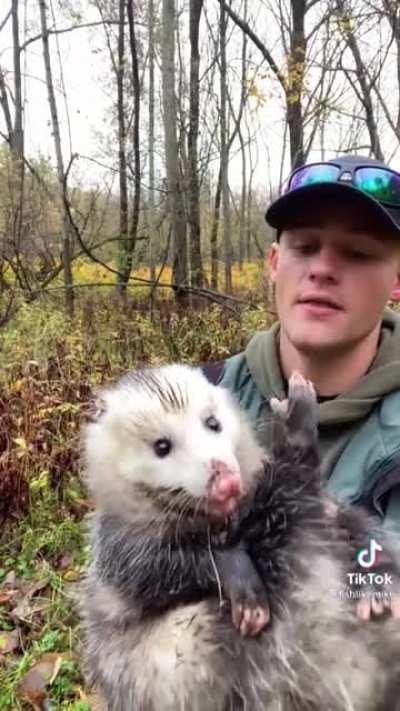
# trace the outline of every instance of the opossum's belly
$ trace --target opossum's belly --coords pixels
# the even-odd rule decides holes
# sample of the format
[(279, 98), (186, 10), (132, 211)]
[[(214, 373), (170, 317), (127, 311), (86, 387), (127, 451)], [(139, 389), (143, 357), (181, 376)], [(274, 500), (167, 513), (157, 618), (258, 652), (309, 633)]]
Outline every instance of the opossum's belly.
[(99, 684), (105, 697), (107, 711), (224, 711), (231, 707), (226, 705), (232, 683), (225, 666), (226, 656), (223, 652), (221, 642), (215, 634), (215, 625), (217, 606), (206, 602), (182, 606), (167, 612), (151, 622), (121, 625), (110, 620), (101, 626), (92, 611), (86, 621), (86, 669), (89, 680)]
[[(286, 614), (256, 639), (242, 638), (233, 627), (228, 616), (220, 615), (217, 600), (181, 606), (162, 615), (151, 622), (134, 624), (119, 606), (117, 598), (112, 604), (112, 590), (98, 591), (90, 596), (90, 612), (86, 616), (87, 663), (90, 678), (100, 683), (111, 711), (389, 711), (389, 707), (381, 704), (387, 673), (381, 666), (375, 650), (385, 643), (385, 625), (361, 624), (356, 619), (354, 613), (335, 591), (340, 568), (328, 557), (315, 556), (310, 565), (310, 576), (290, 592)], [(394, 646), (399, 649), (399, 631)], [(389, 639), (394, 637), (392, 628)]]
[[(293, 588), (288, 598), (286, 611), (271, 629), (269, 640), (267, 631), (263, 636), (258, 650), (253, 654), (256, 671), (251, 677), (250, 684), (255, 699), (261, 699), (260, 709), (268, 707), (268, 711), (382, 711), (390, 711), (381, 705), (386, 683), (386, 671), (382, 667), (376, 649), (384, 639), (384, 628), (360, 622), (356, 617), (354, 609), (340, 596), (341, 565), (328, 555), (313, 555), (309, 561), (309, 575)], [(262, 678), (262, 669), (268, 669), (269, 673)]]

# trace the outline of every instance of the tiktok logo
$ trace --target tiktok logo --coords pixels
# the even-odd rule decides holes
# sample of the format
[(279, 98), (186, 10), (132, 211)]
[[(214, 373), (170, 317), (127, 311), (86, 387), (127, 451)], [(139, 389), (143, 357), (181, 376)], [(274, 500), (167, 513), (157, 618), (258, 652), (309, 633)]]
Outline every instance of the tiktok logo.
[(357, 555), (357, 560), (360, 566), (364, 568), (371, 568), (375, 564), (376, 560), (376, 555), (378, 551), (382, 551), (384, 549), (377, 542), (373, 537), (370, 541), (368, 547), (360, 550)]

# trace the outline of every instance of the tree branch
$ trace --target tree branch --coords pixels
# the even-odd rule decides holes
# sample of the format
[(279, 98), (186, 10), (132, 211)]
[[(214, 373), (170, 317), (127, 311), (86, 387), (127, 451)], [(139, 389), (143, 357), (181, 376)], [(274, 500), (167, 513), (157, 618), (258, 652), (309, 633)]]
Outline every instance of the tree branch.
[(279, 81), (283, 89), (286, 91), (286, 80), (284, 75), (280, 70), (269, 51), (249, 26), (248, 23), (238, 16), (224, 0), (218, 0), (219, 3), (233, 21), (252, 41), (260, 51)]
[(0, 32), (2, 31), (11, 15), (11, 8), (6, 15), (3, 21), (1, 22), (0, 27)]
[[(92, 27), (107, 25), (111, 26), (120, 24), (115, 20), (102, 20), (97, 22), (84, 23), (80, 25), (73, 25), (69, 27), (60, 29), (54, 30), (49, 29), (46, 34), (49, 35), (56, 35), (70, 32), (79, 29), (84, 29)], [(42, 33), (41, 33), (30, 38), (24, 43), (20, 46), (20, 52), (24, 51), (29, 45), (38, 40), (42, 39)], [(142, 26), (146, 26), (142, 23), (136, 23)]]

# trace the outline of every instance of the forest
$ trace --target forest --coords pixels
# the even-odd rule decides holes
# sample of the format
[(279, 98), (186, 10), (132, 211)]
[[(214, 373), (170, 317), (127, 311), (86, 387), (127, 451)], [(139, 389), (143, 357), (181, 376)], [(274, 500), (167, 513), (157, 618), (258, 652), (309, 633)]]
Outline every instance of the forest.
[(92, 506), (80, 479), (80, 427), (90, 416), (95, 389), (138, 365), (181, 361), (194, 364), (215, 361), (242, 350), (255, 330), (266, 328), (276, 317), (265, 256), (276, 235), (263, 219), (267, 208), (280, 191), (291, 171), (302, 164), (354, 153), (382, 160), (397, 169), (400, 150), (400, 3), (395, 0), (3, 0), (0, 10), (0, 701), (0, 710), (53, 709), (87, 710), (97, 707), (82, 678), (76, 604), (88, 554), (85, 519)]

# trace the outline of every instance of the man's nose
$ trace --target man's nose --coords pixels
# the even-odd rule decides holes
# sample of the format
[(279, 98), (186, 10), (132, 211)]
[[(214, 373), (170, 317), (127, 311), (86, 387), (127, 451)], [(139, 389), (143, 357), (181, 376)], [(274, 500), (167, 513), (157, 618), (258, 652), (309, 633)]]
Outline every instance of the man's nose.
[(341, 259), (337, 251), (329, 247), (323, 247), (315, 254), (313, 256), (309, 263), (310, 271), (310, 278), (323, 278), (331, 280), (336, 280), (339, 276), (341, 268)]

